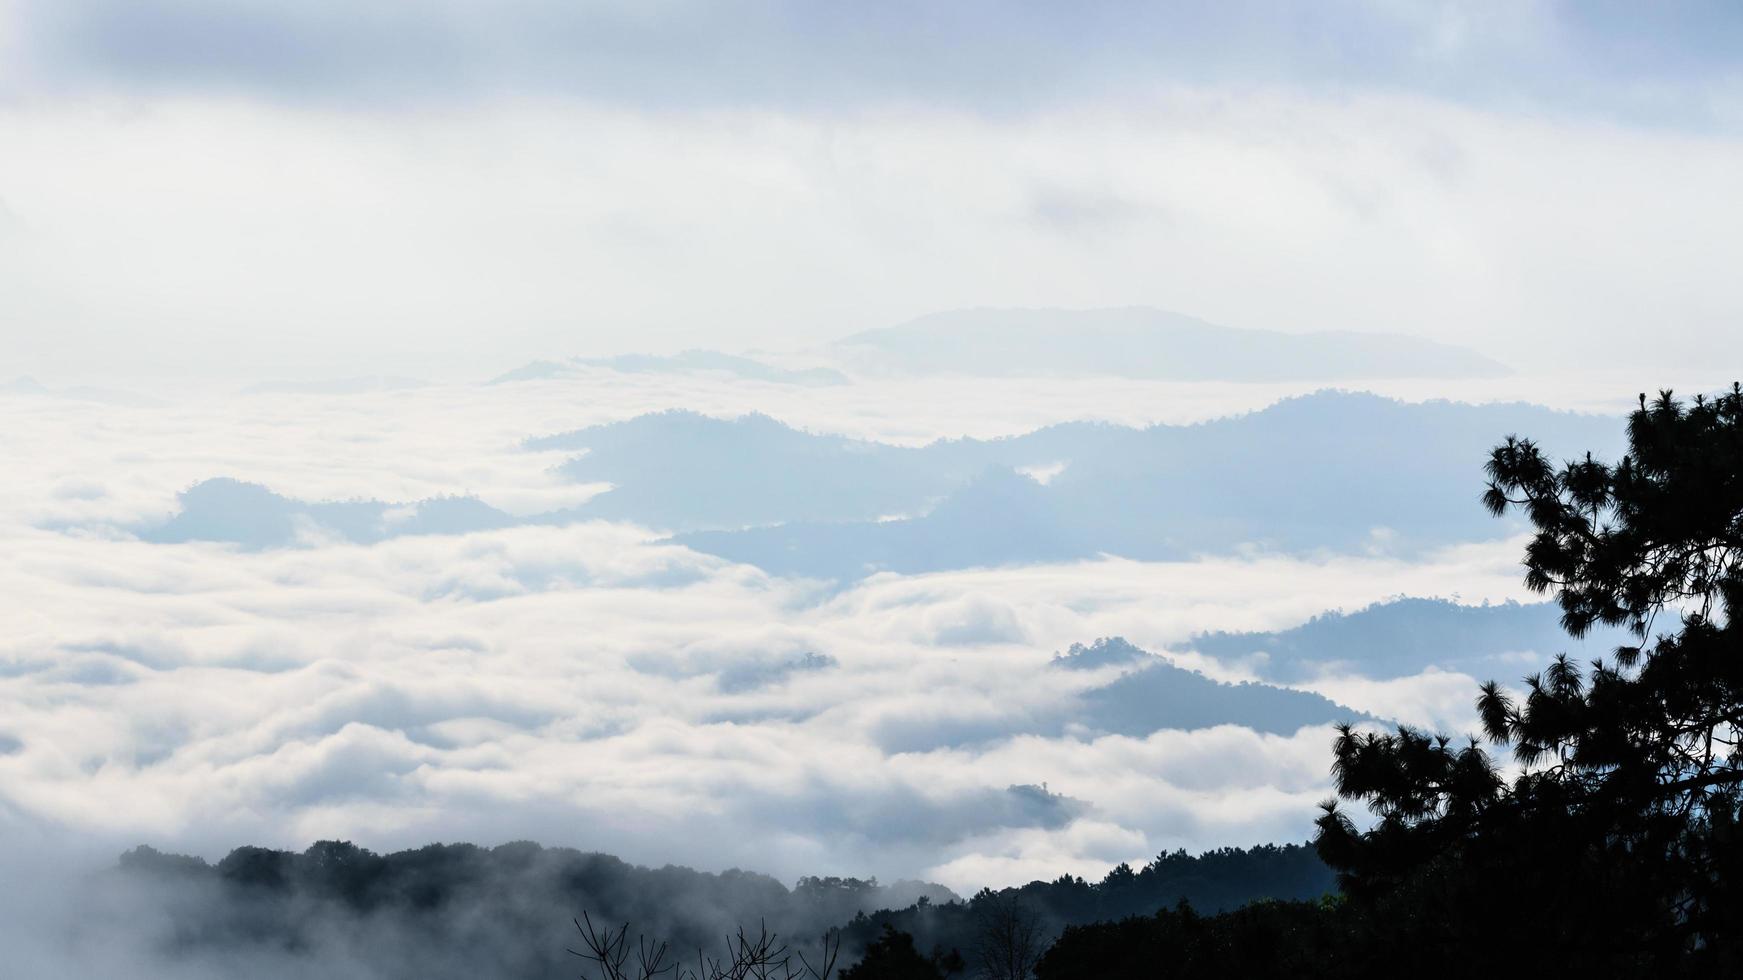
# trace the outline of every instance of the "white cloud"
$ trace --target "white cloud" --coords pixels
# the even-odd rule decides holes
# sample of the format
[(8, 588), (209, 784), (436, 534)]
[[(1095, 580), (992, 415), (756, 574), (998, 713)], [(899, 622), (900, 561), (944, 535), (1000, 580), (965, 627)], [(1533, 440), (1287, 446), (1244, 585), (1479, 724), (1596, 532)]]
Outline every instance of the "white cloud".
[[(1475, 706), (1479, 684), (1489, 678), (1475, 678), (1462, 673), (1431, 668), (1415, 676), (1384, 680), (1353, 676), (1324, 677), (1300, 686), (1322, 694), (1339, 703), (1420, 728), (1458, 735), (1481, 733), (1481, 728)], [(1511, 682), (1512, 677), (1501, 677), (1496, 680)]]
[(933, 641), (942, 646), (975, 645), (990, 643), (1020, 643), (1027, 638), (1014, 609), (1009, 605), (990, 595), (971, 594), (963, 597), (934, 605), (926, 612), (926, 622)]
[[(1289, 740), (1224, 729), (1132, 740), (1037, 740), (888, 756), (883, 735), (949, 719), (993, 718), (1061, 694), (1044, 661), (1064, 641), (1145, 627), (1153, 641), (1205, 626), (1276, 625), (1299, 609), (1375, 597), (1397, 586), (1399, 568), (1381, 562), (1239, 562), (1173, 567), (1113, 563), (875, 582), (821, 605), (759, 574), (688, 556), (706, 574), (693, 585), (659, 589), (596, 584), (468, 593), (430, 587), (457, 569), (498, 563), (503, 581), (552, 550), (634, 566), (651, 547), (610, 527), (584, 526), (267, 554), (34, 535), (12, 539), (4, 581), (9, 606), (38, 620), (10, 643), (0, 693), (19, 751), (0, 758), (10, 804), (53, 822), (109, 837), (133, 835), (209, 851), (249, 839), (292, 844), (313, 836), (351, 836), (383, 846), (468, 835), (531, 836), (713, 866), (745, 864), (798, 874), (803, 854), (831, 869), (916, 874), (972, 853), (976, 824), (952, 799), (1042, 780), (1094, 807), (1152, 850), (1302, 835), (1324, 782), (1327, 733), (1313, 729)], [(1005, 641), (941, 648), (927, 622), (992, 590), (1045, 625), (1033, 643)], [(730, 651), (819, 649), (840, 663), (740, 696), (719, 692), (707, 673), (735, 661)], [(830, 815), (852, 800), (891, 800), (890, 840), (871, 845), (866, 828)], [(112, 684), (64, 678), (57, 667), (76, 652), (115, 675)], [(1485, 587), (1455, 560), (1418, 575)], [(762, 850), (770, 832), (808, 841), (790, 857)], [(1182, 586), (1214, 580), (1228, 605), (1207, 604)], [(1303, 573), (1321, 583), (1317, 601), (1292, 594)], [(647, 671), (648, 657), (679, 669)]]
[[(243, 842), (290, 845), (336, 835), (377, 847), (526, 837), (708, 867), (935, 877), (958, 887), (1143, 859), (1161, 850), (1303, 837), (1327, 785), (1329, 734), (1321, 728), (1272, 737), (1233, 727), (1132, 738), (1020, 734), (1096, 676), (1064, 677), (1046, 661), (1072, 643), (1115, 634), (1156, 650), (1204, 630), (1270, 630), (1400, 593), (1519, 598), (1518, 541), (1450, 549), (1418, 563), (1380, 556), (1311, 559), (1260, 555), (1153, 564), (1114, 559), (908, 577), (881, 574), (837, 593), (664, 544), (639, 527), (598, 523), (256, 552), (203, 544), (154, 545), (84, 528), (161, 516), (181, 488), (211, 475), (237, 475), (299, 497), (412, 499), (458, 492), (543, 505), (581, 499), (549, 471), (561, 456), (520, 451), (521, 438), (682, 403), (726, 415), (761, 406), (794, 424), (916, 442), (954, 421), (986, 434), (1096, 414), (1132, 421), (1178, 419), (1267, 397), (1273, 388), (1075, 383), (792, 388), (592, 373), (579, 382), (378, 392), (347, 396), (185, 396), (165, 406), (130, 408), (20, 396), (0, 399), (13, 476), (0, 493), (0, 733), (0, 813), (117, 846), (141, 840), (213, 854)], [(1387, 705), (1423, 721), (1451, 717), (1461, 679), (1427, 676), (1380, 686), (1343, 678), (1320, 689), (1357, 708)], [(1006, 801), (1007, 786), (1044, 784), (1088, 808), (1056, 817)], [(1176, 660), (1233, 679), (1242, 669), (1181, 653)], [(815, 669), (786, 669), (809, 653), (831, 659)], [(759, 670), (757, 684), (716, 678)]]
[[(385, 114), (265, 105), (208, 95), (134, 101), (105, 97), (0, 105), (8, 152), (0, 161), (0, 192), (28, 228), (0, 268), (10, 322), (41, 325), (15, 337), (15, 361), (45, 375), (491, 374), (535, 357), (616, 350), (806, 345), (937, 309), (981, 305), (1157, 304), (1235, 326), (1402, 331), (1470, 345), (1526, 369), (1605, 365), (1616, 345), (1653, 321), (1654, 341), (1636, 360), (1702, 369), (1731, 342), (1723, 327), (1740, 312), (1726, 283), (1740, 256), (1726, 243), (1739, 216), (1724, 191), (1741, 155), (1735, 136), (1501, 115), (1398, 94), (1326, 99), (1280, 89), (1137, 88), (1118, 100), (1005, 117), (894, 107), (825, 119), (743, 107), (648, 114), (587, 103), (523, 100)], [(1079, 198), (1118, 199), (1129, 221), (1060, 227), (1034, 214), (1036, 196), (1064, 186)]]

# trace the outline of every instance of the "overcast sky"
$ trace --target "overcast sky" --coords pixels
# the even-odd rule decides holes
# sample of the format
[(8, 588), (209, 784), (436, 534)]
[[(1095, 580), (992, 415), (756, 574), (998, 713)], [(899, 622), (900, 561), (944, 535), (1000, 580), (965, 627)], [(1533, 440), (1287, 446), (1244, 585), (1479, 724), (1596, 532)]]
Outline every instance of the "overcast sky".
[(1526, 369), (1616, 359), (1687, 367), (1742, 357), (1738, 175), (1743, 169), (1743, 7), (1725, 3), (984, 3), (760, 3), (399, 0), (0, 0), (0, 372), (64, 379), (394, 374), (481, 377), (533, 357), (704, 346), (793, 348), (953, 306), (1160, 306), (1234, 326), (1398, 331), (1463, 343)]

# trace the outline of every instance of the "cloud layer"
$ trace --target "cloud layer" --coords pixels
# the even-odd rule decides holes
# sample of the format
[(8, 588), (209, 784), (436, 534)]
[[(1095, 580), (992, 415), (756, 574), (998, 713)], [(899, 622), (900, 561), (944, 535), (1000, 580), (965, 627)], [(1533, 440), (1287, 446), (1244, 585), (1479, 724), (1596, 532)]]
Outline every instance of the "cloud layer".
[(1389, 93), (1318, 99), (1293, 90), (1169, 89), (1124, 92), (1108, 102), (1014, 116), (977, 116), (937, 106), (891, 108), (825, 121), (743, 106), (667, 114), (529, 97), (386, 114), (257, 103), (204, 91), (172, 96), (127, 92), (0, 101), (0, 196), (15, 216), (0, 235), (0, 276), (18, 364), (51, 383), (105, 376), (494, 375), (536, 358), (684, 349), (801, 348), (934, 311), (962, 307), (1155, 305), (1241, 328), (1399, 332), (1466, 346), (1529, 373), (1607, 365), (1618, 348), (1636, 361), (1702, 369), (1732, 354), (1736, 210), (1725, 190), (1740, 158), (1735, 135), (1493, 113)]
[[(215, 855), (242, 841), (293, 846), (335, 836), (386, 849), (441, 839), (529, 838), (708, 868), (929, 877), (960, 888), (1105, 868), (1173, 848), (1301, 838), (1326, 787), (1328, 728), (1115, 728), (1094, 711), (1062, 726), (1070, 702), (1112, 682), (1121, 668), (1063, 672), (1049, 660), (1075, 642), (1116, 635), (1225, 680), (1250, 679), (1249, 667), (1190, 650), (1200, 630), (1283, 630), (1329, 608), (1355, 609), (1397, 593), (1497, 600), (1519, 596), (1515, 542), (1457, 547), (1414, 559), (1249, 555), (1166, 564), (1111, 559), (918, 576), (878, 575), (844, 591), (826, 591), (672, 545), (634, 524), (587, 523), (252, 552), (208, 543), (154, 544), (111, 533), (53, 529), (143, 521), (169, 512), (178, 491), (217, 467), (314, 499), (431, 497), (466, 492), (520, 514), (573, 503), (579, 492), (550, 469), (564, 456), (522, 451), (521, 437), (656, 407), (662, 397), (710, 407), (773, 396), (801, 423), (849, 422), (882, 439), (913, 432), (907, 402), (885, 396), (874, 413), (867, 392), (690, 382), (658, 390), (625, 375), (615, 399), (601, 399), (601, 382), (380, 391), (350, 396), (258, 395), (132, 409), (19, 394), (4, 402), (22, 476), (1, 494), (0, 598), (11, 626), (0, 654), (0, 812), (11, 826), (121, 844), (143, 841)], [(1374, 686), (1327, 676), (1314, 684), (1355, 711), (1460, 726), (1471, 681), (1443, 671)], [(1192, 411), (1200, 392), (1111, 404), (1104, 384), (1051, 388), (1077, 413)], [(1055, 803), (1009, 789), (1044, 784)]]

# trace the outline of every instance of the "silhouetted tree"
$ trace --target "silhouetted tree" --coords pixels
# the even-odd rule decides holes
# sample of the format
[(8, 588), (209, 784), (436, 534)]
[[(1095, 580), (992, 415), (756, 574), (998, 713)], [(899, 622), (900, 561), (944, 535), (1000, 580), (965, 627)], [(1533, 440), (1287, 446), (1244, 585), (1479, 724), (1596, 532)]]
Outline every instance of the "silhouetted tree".
[(929, 958), (921, 955), (917, 950), (912, 936), (886, 924), (880, 938), (867, 947), (859, 963), (841, 974), (841, 980), (943, 980), (949, 974), (959, 972), (964, 966), (961, 956), (953, 950), (949, 952), (937, 951)]
[[(1062, 927), (1117, 920), (1134, 915), (1146, 916), (1184, 900), (1207, 913), (1231, 910), (1260, 898), (1316, 900), (1335, 888), (1335, 877), (1311, 846), (1266, 844), (1248, 849), (1228, 847), (1191, 856), (1182, 850), (1161, 853), (1142, 867), (1117, 866), (1098, 882), (1067, 874), (1050, 881), (1036, 881), (1001, 892), (1034, 912), (1049, 932)], [(860, 949), (876, 941), (886, 924), (914, 936), (918, 948), (957, 948), (974, 957), (983, 925), (976, 900), (925, 904), (855, 916), (844, 928), (846, 947)]]
[(1310, 980), (1367, 976), (1371, 972), (1351, 969), (1361, 958), (1350, 934), (1350, 918), (1342, 913), (1339, 902), (1329, 899), (1316, 902), (1259, 901), (1213, 916), (1200, 916), (1187, 903), (1115, 922), (1068, 927), (1042, 957), (1036, 975), (1043, 980), (1112, 980), (1116, 978), (1167, 978), (1173, 980)]
[[(999, 892), (984, 888), (972, 901), (976, 930), (973, 952), (978, 975), (989, 980), (1030, 980), (1039, 959), (1047, 944), (1039, 916), (1016, 889)], [(1129, 867), (1122, 864), (1128, 875), (1136, 878)]]
[(727, 939), (721, 953), (712, 956), (698, 949), (693, 965), (681, 962), (667, 943), (638, 935), (635, 945), (629, 945), (629, 924), (616, 928), (596, 926), (587, 912), (574, 921), (585, 948), (568, 952), (591, 964), (599, 980), (832, 980), (840, 947), (839, 932), (826, 932), (813, 958), (787, 944), (763, 925), (755, 936), (740, 928), (736, 935)]
[(1406, 729), (1388, 735), (1340, 730), (1333, 771), (1340, 797), (1366, 804), (1378, 819), (1361, 832), (1335, 802), (1326, 803), (1315, 844), (1352, 899), (1370, 911), (1390, 910), (1374, 934), (1376, 956), (1389, 945), (1418, 957), (1516, 969), (1593, 970), (1605, 975), (1716, 975), (1743, 970), (1743, 844), (1738, 835), (1743, 682), (1743, 490), (1743, 388), (1714, 399), (1642, 398), (1628, 422), (1628, 453), (1613, 465), (1587, 456), (1557, 466), (1530, 440), (1510, 437), (1491, 454), (1485, 503), (1494, 514), (1520, 510), (1536, 529), (1525, 555), (1527, 587), (1556, 596), (1566, 630), (1577, 637), (1599, 623), (1629, 628), (1636, 640), (1584, 668), (1564, 655), (1526, 682), (1520, 699), (1490, 681), (1476, 701), (1487, 741), (1511, 750), (1516, 773), (1508, 780), (1475, 738), (1464, 744)]

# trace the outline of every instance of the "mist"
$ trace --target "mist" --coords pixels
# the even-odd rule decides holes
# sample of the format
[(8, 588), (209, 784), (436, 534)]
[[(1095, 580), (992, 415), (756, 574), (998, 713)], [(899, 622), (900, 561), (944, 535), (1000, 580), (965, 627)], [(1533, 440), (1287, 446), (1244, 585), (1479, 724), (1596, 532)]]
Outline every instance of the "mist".
[(525, 977), (576, 974), (579, 914), (693, 951), (766, 926), (812, 953), (839, 941), (845, 967), (892, 935), (943, 976), (992, 914), (1025, 914), (1036, 936), (1189, 906), (1206, 913), (1339, 896), (1345, 883), (1308, 842), (1339, 789), (1332, 746), (1384, 732), (1478, 733), (1478, 685), (1518, 695), (1557, 654), (1587, 664), (1629, 642), (1617, 627), (1581, 629), (1521, 567), (1538, 514), (1488, 498), (1493, 448), (1525, 438), (1551, 462), (1620, 460), (1647, 398), (1729, 391), (1742, 360), (1740, 19), (1724, 5), (1278, 3), (885, 5), (311, 2), (0, 0), (0, 880), (0, 940), (20, 976)]

